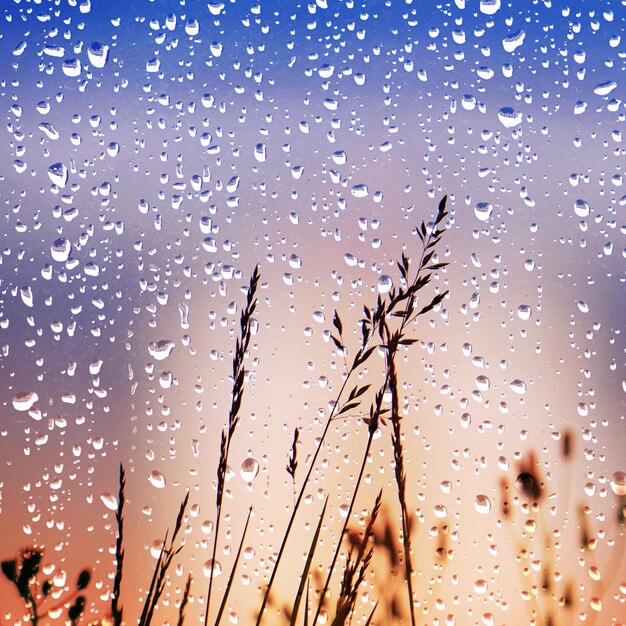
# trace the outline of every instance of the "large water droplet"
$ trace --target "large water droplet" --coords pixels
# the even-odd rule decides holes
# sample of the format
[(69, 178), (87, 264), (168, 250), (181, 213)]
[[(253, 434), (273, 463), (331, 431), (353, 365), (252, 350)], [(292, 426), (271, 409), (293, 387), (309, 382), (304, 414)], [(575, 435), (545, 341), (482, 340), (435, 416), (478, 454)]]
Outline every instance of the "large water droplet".
[(616, 471), (611, 479), (610, 484), (612, 490), (616, 495), (621, 497), (626, 496), (626, 473), (622, 471)]
[(160, 489), (166, 487), (166, 481), (165, 477), (162, 473), (157, 470), (152, 470), (148, 477), (149, 482), (155, 487)]
[(514, 379), (514, 380), (510, 382), (510, 388), (516, 393), (521, 395), (522, 394), (526, 393), (527, 388), (525, 382), (519, 379)]
[(393, 286), (393, 281), (391, 277), (387, 275), (382, 275), (378, 282), (378, 291), (380, 294), (389, 292)]
[(475, 498), (474, 504), (476, 511), (482, 514), (487, 514), (491, 509), (491, 503), (489, 497), (485, 495), (477, 495)]
[(240, 474), (243, 480), (247, 482), (250, 482), (255, 479), (258, 474), (259, 470), (259, 464), (253, 457), (247, 457), (242, 463), (240, 471)]
[(71, 242), (64, 238), (59, 238), (54, 241), (51, 247), (51, 254), (52, 258), (56, 261), (63, 262), (67, 261), (71, 252), (72, 248)]
[(173, 350), (175, 346), (174, 341), (162, 339), (157, 342), (151, 342), (148, 347), (149, 352), (152, 357), (157, 360), (164, 360), (170, 355)]
[(511, 107), (504, 107), (499, 110), (498, 114), (498, 118), (503, 125), (507, 128), (512, 128), (519, 125), (522, 121), (523, 117), (521, 113), (515, 109)]
[(21, 392), (17, 394), (13, 397), (12, 402), (14, 408), (19, 411), (29, 411), (32, 407), (39, 399), (37, 393), (33, 391), (28, 391), (26, 392)]
[(493, 206), (488, 202), (480, 202), (475, 205), (474, 210), (475, 216), (481, 221), (488, 221), (491, 216), (493, 210)]
[(574, 206), (574, 211), (577, 216), (583, 218), (589, 216), (590, 212), (590, 206), (585, 200), (581, 199), (576, 199)]
[(91, 44), (87, 51), (89, 60), (92, 66), (99, 69), (103, 68), (108, 60), (109, 46), (96, 41)]
[(112, 511), (116, 511), (118, 507), (118, 502), (117, 497), (109, 492), (105, 492), (100, 495), (101, 500), (106, 507)]
[(56, 185), (62, 188), (66, 186), (68, 179), (68, 171), (66, 166), (62, 162), (58, 162), (53, 164), (48, 167), (48, 175), (51, 181)]
[(513, 52), (517, 48), (523, 44), (526, 34), (524, 30), (519, 30), (506, 36), (502, 41), (503, 47), (507, 52)]
[(221, 564), (217, 560), (209, 559), (204, 563), (203, 568), (203, 573), (207, 578), (212, 577), (216, 578), (222, 574)]

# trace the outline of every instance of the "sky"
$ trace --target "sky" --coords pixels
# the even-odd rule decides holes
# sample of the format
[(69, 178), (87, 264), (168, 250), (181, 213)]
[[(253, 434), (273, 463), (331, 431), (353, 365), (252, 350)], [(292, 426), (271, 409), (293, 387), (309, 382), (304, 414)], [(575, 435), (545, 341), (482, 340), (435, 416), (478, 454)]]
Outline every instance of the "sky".
[[(108, 610), (115, 539), (114, 499), (120, 462), (127, 468), (127, 620), (137, 616), (159, 543), (187, 489), (191, 494), (184, 549), (166, 592), (162, 620), (173, 620), (188, 572), (195, 578), (188, 620), (201, 619), (206, 591), (219, 438), (229, 411), (232, 357), (248, 280), (258, 263), (261, 279), (242, 418), (231, 456), (223, 564), (230, 563), (250, 505), (254, 530), (229, 609), (243, 625), (250, 620), (293, 503), (293, 487), (285, 469), (295, 426), (301, 429), (301, 459), (310, 457), (342, 382), (345, 361), (329, 340), (335, 309), (343, 321), (349, 355), (358, 345), (363, 308), (401, 284), (396, 263), (405, 253), (416, 268), (420, 255), (419, 224), (431, 221), (444, 194), (449, 212), (436, 257), (449, 265), (437, 271), (419, 303), (447, 290), (442, 304), (410, 326), (416, 343), (402, 355), (400, 367), (410, 509), (419, 521), (414, 540), (419, 560), (415, 598), (423, 623), (514, 624), (534, 606), (521, 598), (533, 575), (520, 577), (515, 555), (527, 541), (541, 571), (550, 556), (577, 584), (575, 612), (593, 623), (622, 623), (626, 567), (613, 556), (623, 551), (624, 532), (616, 523), (626, 438), (624, 419), (624, 2), (332, 2), (23, 1), (3, 4), (0, 37), (1, 144), (6, 156), (0, 167), (0, 514), (3, 561), (28, 544), (44, 547), (49, 576), (95, 568), (87, 609), (93, 620)], [(320, 556), (336, 541), (342, 506), (349, 499), (368, 431), (359, 413), (332, 426), (292, 548), (298, 552), (279, 579), (280, 599), (293, 597), (295, 562), (308, 544), (325, 495), (333, 495)], [(519, 501), (514, 521), (501, 519), (499, 479), (512, 481), (529, 453), (535, 452), (550, 494), (534, 521), (558, 543), (550, 555), (524, 524), (532, 516)], [(397, 518), (388, 428), (376, 441), (354, 523), (365, 515), (381, 486), (393, 520)], [(0, 624), (15, 624), (23, 615), (14, 588), (2, 580)], [(593, 556), (577, 551), (581, 506), (600, 542)], [(443, 524), (450, 529), (455, 555), (444, 568), (432, 555)], [(385, 362), (377, 356), (360, 379), (379, 386)], [(356, 620), (362, 624), (379, 591), (371, 580)], [(258, 475), (250, 482), (239, 471), (248, 458), (258, 462)], [(565, 432), (575, 441), (571, 461), (558, 452)], [(492, 507), (476, 510), (476, 497), (485, 495)], [(599, 583), (588, 572), (595, 566), (603, 573)], [(557, 579), (557, 596), (568, 580)]]

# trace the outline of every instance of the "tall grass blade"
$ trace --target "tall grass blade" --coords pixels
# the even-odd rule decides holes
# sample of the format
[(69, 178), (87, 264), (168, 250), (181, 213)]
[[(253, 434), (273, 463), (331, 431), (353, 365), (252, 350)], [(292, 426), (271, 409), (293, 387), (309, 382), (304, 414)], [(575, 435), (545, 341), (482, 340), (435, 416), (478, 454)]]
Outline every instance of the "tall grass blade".
[[(328, 497), (327, 497), (320, 515), (317, 527), (311, 543), (304, 568), (300, 578), (300, 582), (294, 602), (291, 617), (290, 626), (296, 626), (300, 603), (304, 592), (305, 583), (307, 586), (307, 596), (308, 594), (308, 576), (313, 557), (320, 533), (327, 506), (328, 502)], [(305, 617), (307, 613), (307, 607), (305, 607)]]
[(174, 544), (182, 526), (185, 512), (189, 499), (189, 492), (187, 492), (180, 506), (171, 540), (168, 546), (167, 539), (168, 532), (166, 532), (162, 548), (153, 573), (149, 593), (145, 603), (139, 623), (139, 626), (147, 626), (151, 623), (154, 612), (164, 589), (166, 582), (166, 576), (173, 559), (180, 551), (182, 547), (175, 549)]
[(370, 625), (372, 621), (373, 617), (378, 605), (378, 601), (377, 601), (372, 610), (367, 620), (364, 625), (365, 626), (370, 626)]
[(185, 609), (189, 599), (191, 586), (192, 578), (191, 574), (189, 574), (187, 580), (180, 607), (179, 608), (179, 613), (178, 617), (177, 626), (183, 626)]
[(412, 576), (413, 572), (411, 553), (411, 531), (406, 498), (406, 476), (404, 468), (404, 451), (402, 441), (401, 416), (399, 410), (398, 380), (395, 359), (401, 336), (398, 332), (392, 334), (387, 327), (387, 367), (389, 375), (389, 385), (391, 393), (391, 413), (392, 433), (391, 437), (394, 456), (394, 472), (397, 488), (398, 498), (401, 509), (402, 533), (406, 581), (410, 612), (412, 626), (416, 626), (416, 622), (413, 598)]
[(309, 600), (310, 582), (307, 577), (306, 591), (305, 604), (304, 618), (303, 622), (303, 626), (308, 626)]
[(125, 495), (125, 470), (123, 464), (120, 463), (119, 474), (118, 506), (116, 512), (117, 534), (115, 555), (116, 563), (116, 567), (111, 605), (111, 614), (113, 622), (113, 626), (122, 626), (123, 610), (120, 601), (121, 586), (122, 578), (124, 557), (123, 538), (124, 513)]
[[(247, 291), (246, 304), (241, 314), (240, 321), (240, 328), (241, 336), (237, 339), (232, 366), (233, 387), (231, 393), (231, 406), (229, 412), (227, 430), (222, 433), (220, 448), (220, 457), (217, 472), (216, 520), (211, 562), (214, 568), (217, 551), (224, 490), (230, 445), (239, 421), (239, 413), (244, 393), (245, 372), (244, 361), (252, 334), (253, 320), (252, 316), (257, 306), (256, 293), (260, 277), (259, 266), (257, 265), (252, 274)], [(209, 579), (204, 626), (207, 626), (209, 617), (214, 575), (213, 576), (213, 567)]]
[(147, 617), (153, 602), (153, 598), (155, 591), (160, 570), (162, 566), (168, 534), (167, 530), (166, 532), (163, 543), (156, 563), (153, 572), (149, 589), (139, 621), (139, 626), (145, 626), (148, 624)]
[(248, 513), (245, 525), (234, 562), (226, 586), (218, 612), (217, 616), (214, 622), (215, 626), (219, 625), (222, 615), (226, 605), (229, 594), (234, 578), (235, 573), (243, 547), (252, 511), (252, 507), (249, 507)]

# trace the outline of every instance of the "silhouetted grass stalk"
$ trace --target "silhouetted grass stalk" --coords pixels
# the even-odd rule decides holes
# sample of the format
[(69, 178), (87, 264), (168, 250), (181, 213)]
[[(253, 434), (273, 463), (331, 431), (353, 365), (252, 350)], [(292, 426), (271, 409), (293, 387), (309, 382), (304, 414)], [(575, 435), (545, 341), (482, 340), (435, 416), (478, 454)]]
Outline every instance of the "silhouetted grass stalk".
[(214, 623), (217, 626), (220, 622), (223, 612), (225, 608), (232, 584), (234, 580), (234, 576), (243, 547), (252, 512), (252, 507), (250, 507), (247, 516), (246, 521), (235, 559), (233, 563), (225, 589), (222, 598), (218, 613)]
[(404, 452), (402, 440), (401, 417), (399, 410), (398, 385), (397, 372), (395, 362), (395, 358), (402, 336), (397, 332), (393, 333), (385, 326), (387, 350), (386, 354), (390, 393), (391, 391), (391, 416), (392, 432), (391, 436), (394, 459), (394, 474), (397, 486), (398, 500), (401, 508), (402, 536), (404, 554), (406, 582), (412, 626), (416, 626), (412, 581), (413, 571), (411, 555), (411, 527), (406, 498), (406, 476), (404, 466)]
[(149, 590), (139, 622), (139, 626), (150, 626), (155, 609), (163, 592), (166, 582), (166, 576), (174, 557), (182, 550), (182, 546), (174, 548), (175, 542), (184, 520), (184, 516), (189, 498), (189, 492), (187, 492), (181, 504), (169, 545), (167, 540), (168, 530), (166, 532), (158, 559), (155, 566)]
[(364, 534), (356, 550), (356, 554), (353, 560), (354, 546), (350, 550), (343, 575), (334, 618), (331, 626), (344, 626), (346, 620), (352, 616), (358, 593), (359, 588), (363, 582), (371, 560), (373, 556), (373, 547), (370, 547), (370, 539), (373, 533), (373, 527), (376, 521), (381, 504), (382, 494), (382, 489), (377, 497)]
[(185, 614), (185, 609), (189, 599), (192, 580), (191, 574), (189, 574), (186, 583), (185, 588), (179, 609), (179, 613), (178, 617), (177, 626), (183, 626)]
[(123, 574), (124, 553), (123, 542), (124, 509), (125, 501), (125, 484), (126, 484), (124, 467), (120, 463), (119, 474), (119, 480), (118, 503), (116, 514), (117, 532), (115, 556), (115, 564), (116, 568), (112, 595), (111, 608), (111, 617), (113, 621), (113, 626), (122, 626), (123, 611), (120, 602), (121, 586)]
[[(368, 437), (359, 472), (352, 495), (350, 503), (341, 532), (338, 538), (337, 543), (320, 596), (317, 609), (313, 621), (313, 626), (316, 626), (326, 596), (336, 563), (351, 516), (364, 473), (366, 464), (370, 451), (374, 435), (377, 431), (381, 415), (383, 413), (382, 404), (384, 392), (384, 386), (376, 395), (375, 401), (370, 408), (370, 415), (368, 427)], [(374, 506), (377, 514), (379, 507)], [(378, 494), (380, 499), (382, 494)]]
[(233, 386), (231, 396), (231, 405), (228, 418), (227, 429), (221, 433), (220, 456), (217, 472), (216, 520), (209, 578), (204, 626), (207, 626), (210, 610), (212, 587), (216, 569), (216, 560), (224, 491), (230, 446), (240, 418), (239, 414), (244, 393), (246, 370), (244, 366), (244, 361), (252, 333), (253, 314), (257, 306), (256, 293), (260, 276), (258, 264), (252, 274), (247, 292), (246, 304), (242, 312), (240, 320), (240, 335), (237, 339), (233, 359)]
[(318, 524), (311, 543), (303, 571), (300, 577), (300, 583), (296, 595), (292, 609), (290, 621), (290, 626), (296, 626), (300, 603), (304, 592), (305, 582), (307, 586), (307, 599), (305, 609), (305, 620), (308, 621), (308, 617), (306, 614), (308, 610), (308, 579), (311, 564), (322, 526), (328, 502), (327, 496), (323, 508), (318, 520)]

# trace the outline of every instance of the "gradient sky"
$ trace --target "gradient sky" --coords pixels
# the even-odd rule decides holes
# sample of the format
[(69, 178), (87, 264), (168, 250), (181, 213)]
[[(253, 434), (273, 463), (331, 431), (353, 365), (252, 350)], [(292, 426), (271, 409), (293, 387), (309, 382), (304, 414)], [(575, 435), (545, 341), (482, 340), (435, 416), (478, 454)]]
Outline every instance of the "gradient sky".
[[(419, 341), (401, 362), (411, 510), (421, 519), (415, 539), (420, 560), (417, 590), (423, 623), (473, 623), (522, 624), (528, 617), (514, 555), (523, 530), (523, 511), (514, 527), (499, 522), (498, 481), (502, 475), (514, 481), (519, 460), (536, 451), (552, 494), (540, 523), (563, 530), (556, 563), (579, 583), (576, 613), (590, 612), (590, 598), (602, 595), (604, 609), (595, 623), (623, 623), (625, 566), (616, 567), (611, 555), (623, 549), (624, 536), (615, 523), (617, 501), (609, 482), (624, 466), (624, 205), (624, 2), (332, 2), (63, 1), (9, 2), (2, 7), (0, 81), (2, 164), (0, 168), (0, 513), (2, 560), (29, 543), (46, 547), (46, 560), (71, 578), (86, 564), (95, 566), (98, 589), (87, 596), (92, 619), (102, 615), (113, 569), (114, 515), (103, 503), (116, 489), (119, 463), (129, 469), (127, 620), (134, 618), (153, 562), (147, 551), (172, 522), (186, 488), (192, 491), (185, 550), (167, 593), (166, 620), (189, 571), (196, 581), (188, 619), (200, 618), (206, 582), (201, 566), (211, 555), (202, 523), (214, 520), (213, 486), (220, 436), (228, 411), (232, 351), (246, 285), (257, 262), (263, 275), (244, 413), (231, 463), (234, 473), (226, 506), (235, 547), (249, 505), (254, 507), (253, 557), (241, 565), (251, 584), (242, 584), (231, 608), (247, 623), (292, 502), (292, 488), (284, 469), (294, 426), (302, 426), (303, 460), (322, 430), (322, 418), (339, 389), (343, 364), (324, 335), (337, 308), (356, 347), (363, 304), (373, 305), (386, 276), (398, 281), (396, 263), (403, 251), (416, 262), (421, 249), (414, 228), (431, 218), (445, 193), (450, 211), (439, 256), (450, 264), (432, 283), (449, 293), (442, 306), (411, 329)], [(337, 425), (316, 478), (310, 523), (329, 490), (336, 496), (328, 522), (326, 547), (336, 539), (340, 504), (347, 500), (367, 432), (356, 417)], [(596, 585), (577, 559), (577, 506), (585, 502), (594, 532), (601, 534), (596, 565), (619, 572)], [(364, 511), (382, 485), (393, 508), (391, 457), (386, 430), (371, 460), (371, 485), (356, 508)], [(429, 531), (444, 522), (454, 531), (455, 559), (438, 572)], [(19, 622), (21, 611), (8, 582), (0, 582), (1, 625)], [(559, 455), (559, 434), (572, 431), (576, 457), (567, 465)], [(259, 475), (248, 486), (237, 471), (249, 456), (260, 463)], [(153, 355), (158, 341), (171, 341), (175, 349), (162, 361)], [(477, 494), (491, 498), (491, 512), (481, 515), (473, 505)], [(286, 599), (295, 593), (288, 570), (278, 588)], [(368, 368), (373, 384), (383, 369), (381, 359)], [(38, 399), (25, 411), (19, 399), (34, 391)], [(477, 592), (476, 581), (485, 579), (489, 592)], [(310, 528), (294, 541), (308, 544)]]

